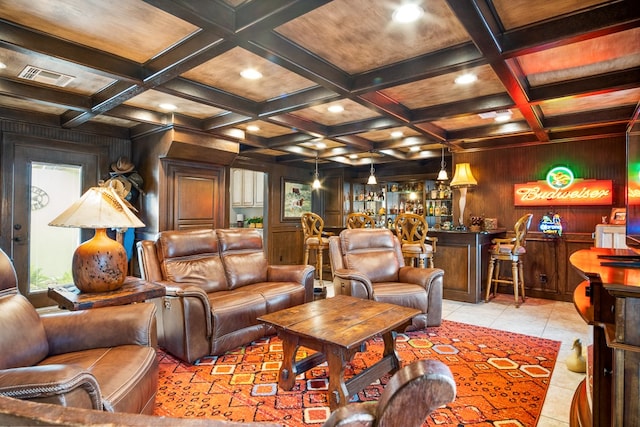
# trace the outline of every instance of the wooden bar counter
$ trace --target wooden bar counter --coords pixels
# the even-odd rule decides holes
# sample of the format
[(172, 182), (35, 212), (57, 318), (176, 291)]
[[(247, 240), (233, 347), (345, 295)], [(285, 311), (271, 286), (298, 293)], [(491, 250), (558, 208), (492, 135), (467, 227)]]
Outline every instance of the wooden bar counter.
[(492, 239), (506, 236), (506, 229), (497, 229), (487, 232), (453, 231), (429, 231), (428, 236), (438, 238), (434, 260), (435, 267), (442, 268), (445, 272), (443, 280), (443, 298), (464, 302), (477, 303), (484, 299), (482, 290), (486, 283), (489, 254)]
[[(570, 421), (571, 426), (618, 427), (640, 425), (640, 402), (638, 395), (640, 382), (640, 268), (627, 268), (620, 266), (625, 260), (610, 258), (617, 256), (632, 256), (640, 262), (640, 256), (629, 250), (621, 250), (598, 248), (587, 250), (578, 250), (570, 256), (570, 263), (586, 280), (577, 287), (574, 294), (574, 304), (584, 321), (593, 326), (593, 359), (588, 361), (588, 372), (593, 374), (588, 388), (588, 377), (577, 389), (572, 403)], [(616, 265), (602, 265), (614, 261)], [(591, 393), (591, 405), (589, 405), (589, 393)]]

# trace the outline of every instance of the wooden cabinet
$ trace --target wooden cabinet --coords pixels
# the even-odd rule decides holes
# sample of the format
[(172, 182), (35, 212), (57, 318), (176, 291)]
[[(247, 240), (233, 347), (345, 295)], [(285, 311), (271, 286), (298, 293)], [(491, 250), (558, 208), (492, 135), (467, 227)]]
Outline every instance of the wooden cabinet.
[(262, 207), (264, 203), (264, 173), (243, 169), (231, 168), (231, 203), (232, 207)]
[(505, 230), (494, 230), (490, 232), (481, 233), (462, 231), (429, 231), (428, 236), (438, 238), (434, 260), (435, 267), (445, 270), (443, 281), (443, 297), (448, 299), (473, 303), (479, 303), (483, 298), (482, 286), (486, 283), (489, 254), (489, 247), (493, 238), (505, 236)]

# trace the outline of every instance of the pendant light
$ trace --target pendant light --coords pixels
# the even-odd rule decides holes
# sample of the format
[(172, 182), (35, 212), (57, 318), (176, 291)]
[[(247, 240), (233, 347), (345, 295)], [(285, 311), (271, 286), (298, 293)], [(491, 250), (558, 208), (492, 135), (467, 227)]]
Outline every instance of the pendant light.
[(442, 148), (441, 167), (441, 169), (437, 177), (438, 182), (439, 181), (444, 181), (448, 180), (448, 175), (446, 169), (446, 164), (444, 158), (444, 145)]
[(374, 171), (373, 160), (373, 154), (371, 157), (371, 162), (370, 175), (367, 182), (368, 185), (377, 185), (377, 180), (374, 174), (375, 170)]
[(318, 158), (316, 154), (315, 165), (315, 169), (314, 180), (312, 184), (312, 188), (315, 189), (320, 189), (321, 185), (319, 178), (318, 167)]

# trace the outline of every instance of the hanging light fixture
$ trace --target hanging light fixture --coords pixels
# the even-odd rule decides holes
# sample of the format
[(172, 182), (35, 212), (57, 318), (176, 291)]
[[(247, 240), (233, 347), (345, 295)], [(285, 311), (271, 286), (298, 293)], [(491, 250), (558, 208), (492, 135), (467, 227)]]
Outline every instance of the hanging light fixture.
[(370, 175), (367, 182), (368, 185), (377, 185), (377, 180), (374, 174), (375, 170), (374, 171), (373, 158), (373, 154), (371, 157), (371, 162)]
[(321, 185), (319, 178), (318, 167), (318, 158), (316, 154), (315, 165), (315, 169), (314, 180), (312, 184), (312, 188), (315, 189), (320, 189)]
[(438, 182), (439, 181), (444, 181), (448, 180), (448, 174), (446, 170), (446, 164), (444, 158), (444, 145), (442, 148), (441, 167), (441, 169), (437, 177)]

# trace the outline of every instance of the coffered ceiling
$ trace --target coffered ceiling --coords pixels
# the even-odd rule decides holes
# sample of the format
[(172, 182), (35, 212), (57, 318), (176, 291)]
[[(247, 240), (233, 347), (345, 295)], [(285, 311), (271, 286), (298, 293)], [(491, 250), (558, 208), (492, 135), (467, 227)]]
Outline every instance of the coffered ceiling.
[[(636, 1), (560, 0), (537, 2), (526, 0), (123, 0), (0, 0), (0, 85), (0, 116), (15, 119), (38, 117), (67, 128), (120, 132), (131, 138), (171, 126), (238, 142), (242, 156), (268, 159), (277, 162), (319, 161), (327, 165), (364, 165), (374, 158), (376, 163), (438, 160), (443, 146), (452, 151), (503, 149), (519, 146), (581, 140), (603, 136), (622, 135), (640, 100), (640, 3)], [(423, 13), (414, 22), (400, 23), (392, 19), (397, 6), (408, 2), (420, 7)], [(260, 73), (262, 78), (248, 80), (239, 74), (248, 67)], [(456, 84), (455, 80), (466, 73), (476, 77), (474, 83)], [(173, 104), (174, 111), (165, 110), (163, 104)], [(341, 107), (342, 112), (331, 112), (328, 107)]]

